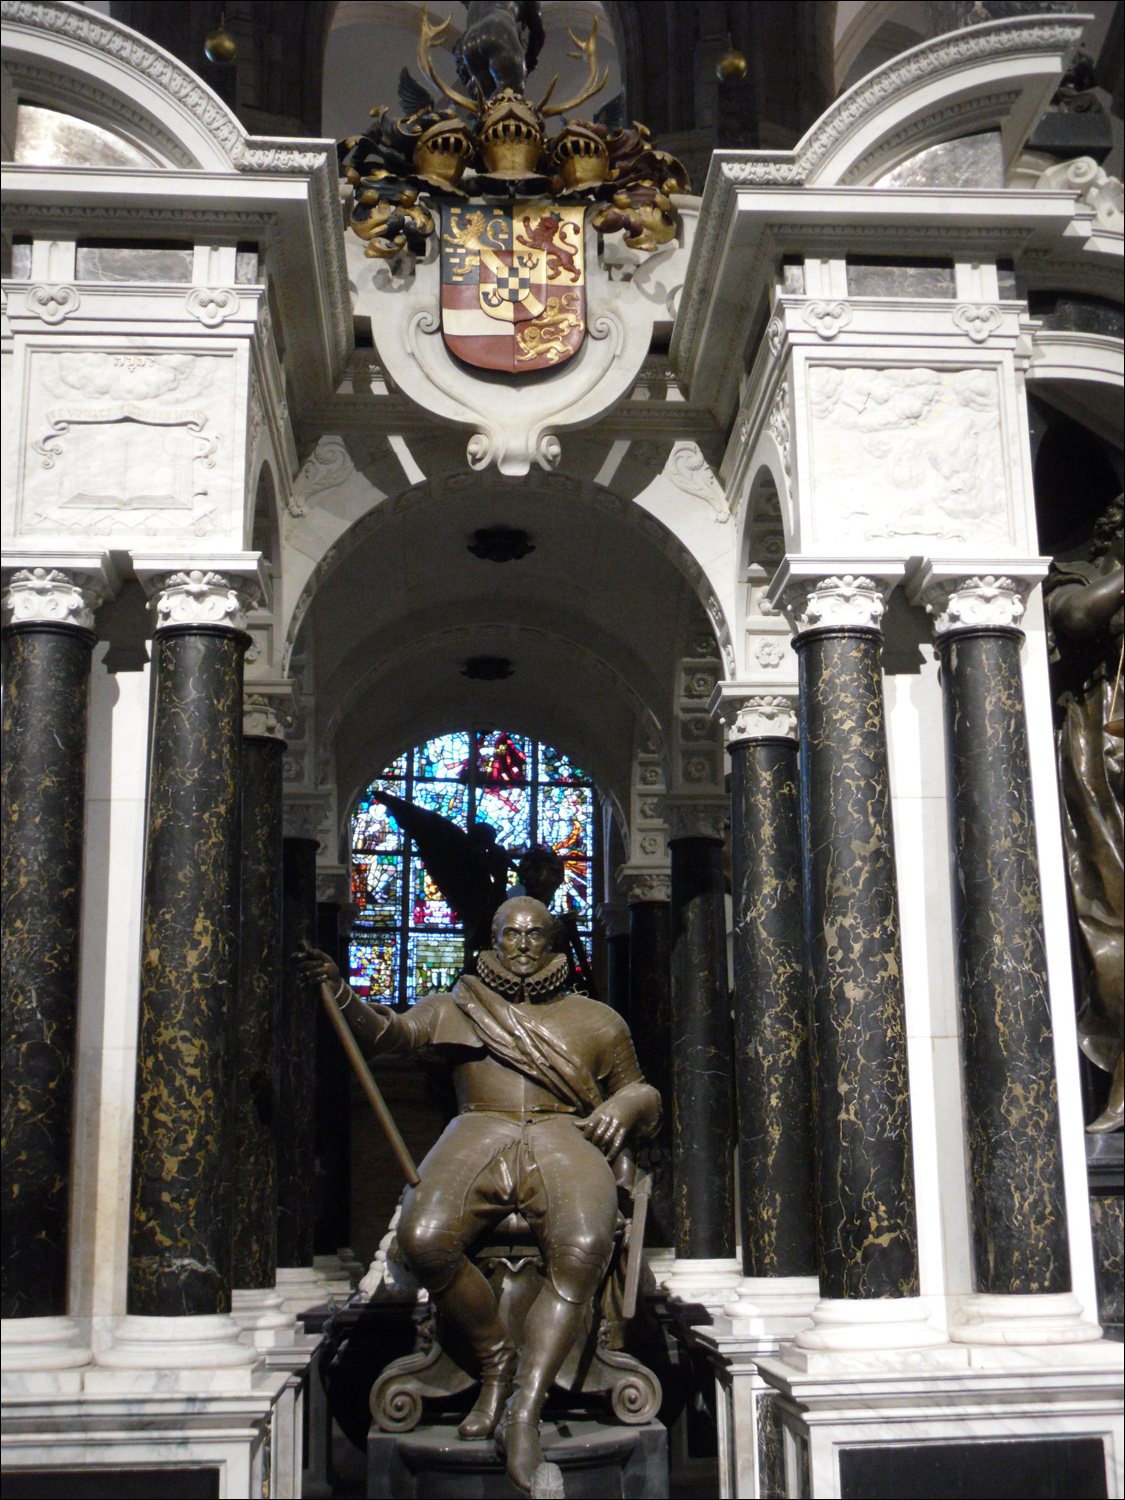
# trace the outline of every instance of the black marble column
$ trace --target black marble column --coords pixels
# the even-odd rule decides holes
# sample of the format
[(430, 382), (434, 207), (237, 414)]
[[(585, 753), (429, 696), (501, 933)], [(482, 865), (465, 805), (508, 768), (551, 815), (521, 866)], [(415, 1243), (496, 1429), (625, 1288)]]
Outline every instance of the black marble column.
[(954, 865), (953, 896), (971, 1194), (975, 1290), (984, 1293), (1053, 1293), (1069, 1291), (1071, 1282), (1041, 899), (1019, 653), (1022, 634), (1013, 628), (955, 630), (939, 636)]
[(798, 746), (791, 737), (740, 739), (732, 736), (728, 744), (731, 767), (736, 1083), (739, 1135), (739, 1176), (743, 1271), (749, 1278), (817, 1275), (815, 1196), (809, 1039), (809, 995), (801, 865)]
[(69, 1203), (72, 1150), (75, 1045), (85, 801), (88, 684), (94, 633), (75, 625), (23, 621), (4, 631), (2, 850), (3, 961), (0, 976), (3, 1034), (2, 1101), (3, 1136), (2, 1317), (63, 1316), (67, 1311)]
[(640, 1066), (647, 1081), (660, 1092), (663, 1106), (661, 1126), (656, 1138), (642, 1149), (642, 1161), (654, 1175), (645, 1240), (652, 1247), (672, 1247), (676, 1239), (673, 1207), (671, 966), (670, 901), (644, 899), (629, 903), (629, 963), (628, 1018)]
[(155, 684), (147, 826), (128, 1305), (131, 1314), (166, 1316), (229, 1312), (231, 1287), (231, 1039), (237, 998), (242, 728), (242, 657), (249, 639), (241, 631), (192, 623), (164, 628), (153, 637)]
[(279, 1078), (279, 1117), (276, 1137), (278, 1172), (277, 1263), (281, 1268), (311, 1267), (314, 1256), (315, 1214), (315, 1152), (318, 1001), (302, 989), (291, 957), (302, 940), (315, 947), (317, 939), (316, 867), (317, 839), (286, 836), (283, 854), (283, 964), (282, 1003), (278, 1029)]
[(722, 843), (718, 838), (690, 836), (671, 839), (672, 885), (671, 921), (672, 979), (673, 1160), (676, 1250), (679, 1257), (714, 1259), (734, 1256), (734, 1175), (733, 1042), (727, 974)]
[(275, 1135), (278, 1123), (278, 1088), (277, 1025), (281, 1007), (282, 953), (282, 766), (285, 744), (280, 738), (262, 735), (243, 738), (241, 896), (239, 995), (233, 1049), (232, 1272), (234, 1288), (272, 1291), (276, 1278), (277, 1169)]
[(819, 1189), (818, 1230), (821, 1295), (827, 1298), (867, 1298), (917, 1295), (918, 1277), (902, 969), (878, 629), (814, 629), (796, 637), (800, 665), (803, 823), (807, 914), (812, 985), (814, 1112)]

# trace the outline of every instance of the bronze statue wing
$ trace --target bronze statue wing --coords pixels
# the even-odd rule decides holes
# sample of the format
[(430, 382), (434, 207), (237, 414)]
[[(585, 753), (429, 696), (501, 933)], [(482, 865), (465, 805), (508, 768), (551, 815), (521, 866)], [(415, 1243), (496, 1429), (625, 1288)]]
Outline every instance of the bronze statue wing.
[(494, 898), (488, 862), (467, 833), (450, 820), (437, 813), (390, 794), (379, 792), (373, 796), (385, 806), (397, 823), (412, 840), (427, 872), (445, 900), (468, 932)]

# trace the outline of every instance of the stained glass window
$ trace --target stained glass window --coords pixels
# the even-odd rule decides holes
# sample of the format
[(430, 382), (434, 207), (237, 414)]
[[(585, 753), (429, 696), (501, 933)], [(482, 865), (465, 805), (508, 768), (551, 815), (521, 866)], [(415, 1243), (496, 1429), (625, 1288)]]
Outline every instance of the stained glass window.
[(466, 830), (485, 823), (495, 829), (496, 841), (515, 859), (534, 843), (552, 847), (565, 861), (565, 878), (553, 902), (554, 911), (572, 914), (589, 954), (594, 902), (592, 883), (597, 794), (588, 776), (558, 749), (505, 730), (451, 732), (401, 755), (378, 776), (357, 803), (352, 818), (352, 891), (357, 912), (351, 939), (351, 985), (360, 996), (407, 1006), (429, 991), (452, 987), (464, 963), (464, 940), (461, 927), (408, 838), (373, 793), (381, 791), (437, 813)]

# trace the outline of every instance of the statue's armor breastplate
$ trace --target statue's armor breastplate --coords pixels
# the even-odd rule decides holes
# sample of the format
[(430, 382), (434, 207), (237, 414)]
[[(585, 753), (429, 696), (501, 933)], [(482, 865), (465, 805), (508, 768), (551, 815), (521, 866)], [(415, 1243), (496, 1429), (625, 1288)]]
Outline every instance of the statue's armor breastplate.
[(512, 1067), (485, 1053), (483, 1057), (458, 1063), (453, 1070), (454, 1087), (461, 1112), (488, 1112), (519, 1116), (540, 1113), (578, 1113), (575, 1108)]

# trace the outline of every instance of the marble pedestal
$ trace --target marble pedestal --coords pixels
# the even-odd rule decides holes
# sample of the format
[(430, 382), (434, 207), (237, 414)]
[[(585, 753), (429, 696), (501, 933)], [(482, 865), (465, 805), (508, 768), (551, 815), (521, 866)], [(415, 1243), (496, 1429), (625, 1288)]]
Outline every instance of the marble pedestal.
[[(373, 1428), (368, 1441), (368, 1496), (375, 1500), (412, 1500), (416, 1497), (439, 1495), (454, 1500), (519, 1500), (520, 1492), (508, 1480), (493, 1441), (460, 1442), (452, 1426), (418, 1428), (403, 1434), (384, 1433)], [(541, 1493), (602, 1500), (631, 1497), (641, 1500), (660, 1500), (669, 1494), (667, 1433), (659, 1421), (632, 1428), (613, 1423), (572, 1419), (564, 1422), (543, 1422), (543, 1459), (562, 1471), (562, 1488), (543, 1489)]]
[(56, 1475), (99, 1475), (107, 1488), (121, 1472), (142, 1470), (151, 1476), (152, 1493), (175, 1492), (175, 1473), (214, 1470), (215, 1494), (223, 1500), (256, 1500), (267, 1494), (283, 1497), (301, 1492), (282, 1489), (277, 1482), (277, 1407), (288, 1382), (287, 1374), (258, 1368), (245, 1390), (220, 1392), (86, 1391), (48, 1396), (8, 1396), (3, 1402), (4, 1475), (7, 1480), (31, 1470)]
[(820, 1353), (801, 1370), (781, 1355), (756, 1360), (757, 1371), (773, 1394), (767, 1417), (775, 1425), (764, 1444), (779, 1487), (764, 1493), (811, 1497), (867, 1497), (884, 1494), (984, 1497), (1019, 1494), (1028, 1500), (1062, 1494), (1122, 1495), (1122, 1373), (1119, 1347), (1104, 1341), (1094, 1344), (998, 1350), (949, 1345), (931, 1348)]
[(702, 1258), (673, 1256), (660, 1252), (646, 1257), (658, 1285), (672, 1303), (678, 1303), (686, 1307), (703, 1306), (712, 1317), (718, 1314), (736, 1296), (742, 1279), (742, 1262), (738, 1257)]
[[(322, 1343), (321, 1336), (297, 1333), (290, 1345), (270, 1347), (262, 1351), (265, 1367), (272, 1375), (285, 1374), (286, 1382), (275, 1408), (273, 1450), (275, 1454), (273, 1496), (280, 1500), (300, 1500), (301, 1495), (319, 1490), (328, 1494), (325, 1442), (313, 1442), (314, 1417), (321, 1412), (320, 1429), (326, 1428), (327, 1418), (324, 1412), (323, 1391), (315, 1370), (315, 1360)], [(305, 1406), (309, 1407), (309, 1452), (305, 1450)], [(319, 1468), (314, 1468), (309, 1459), (320, 1457)], [(319, 1390), (322, 1399), (314, 1399)], [(303, 1478), (307, 1469), (309, 1482)]]
[(818, 1295), (816, 1277), (777, 1278), (772, 1285), (764, 1279), (743, 1278), (736, 1297), (710, 1326), (691, 1327), (687, 1342), (704, 1353), (714, 1373), (720, 1493), (724, 1500), (751, 1500), (785, 1493), (781, 1428), (777, 1412), (778, 1394), (759, 1374), (756, 1361), (773, 1356), (807, 1324)]

